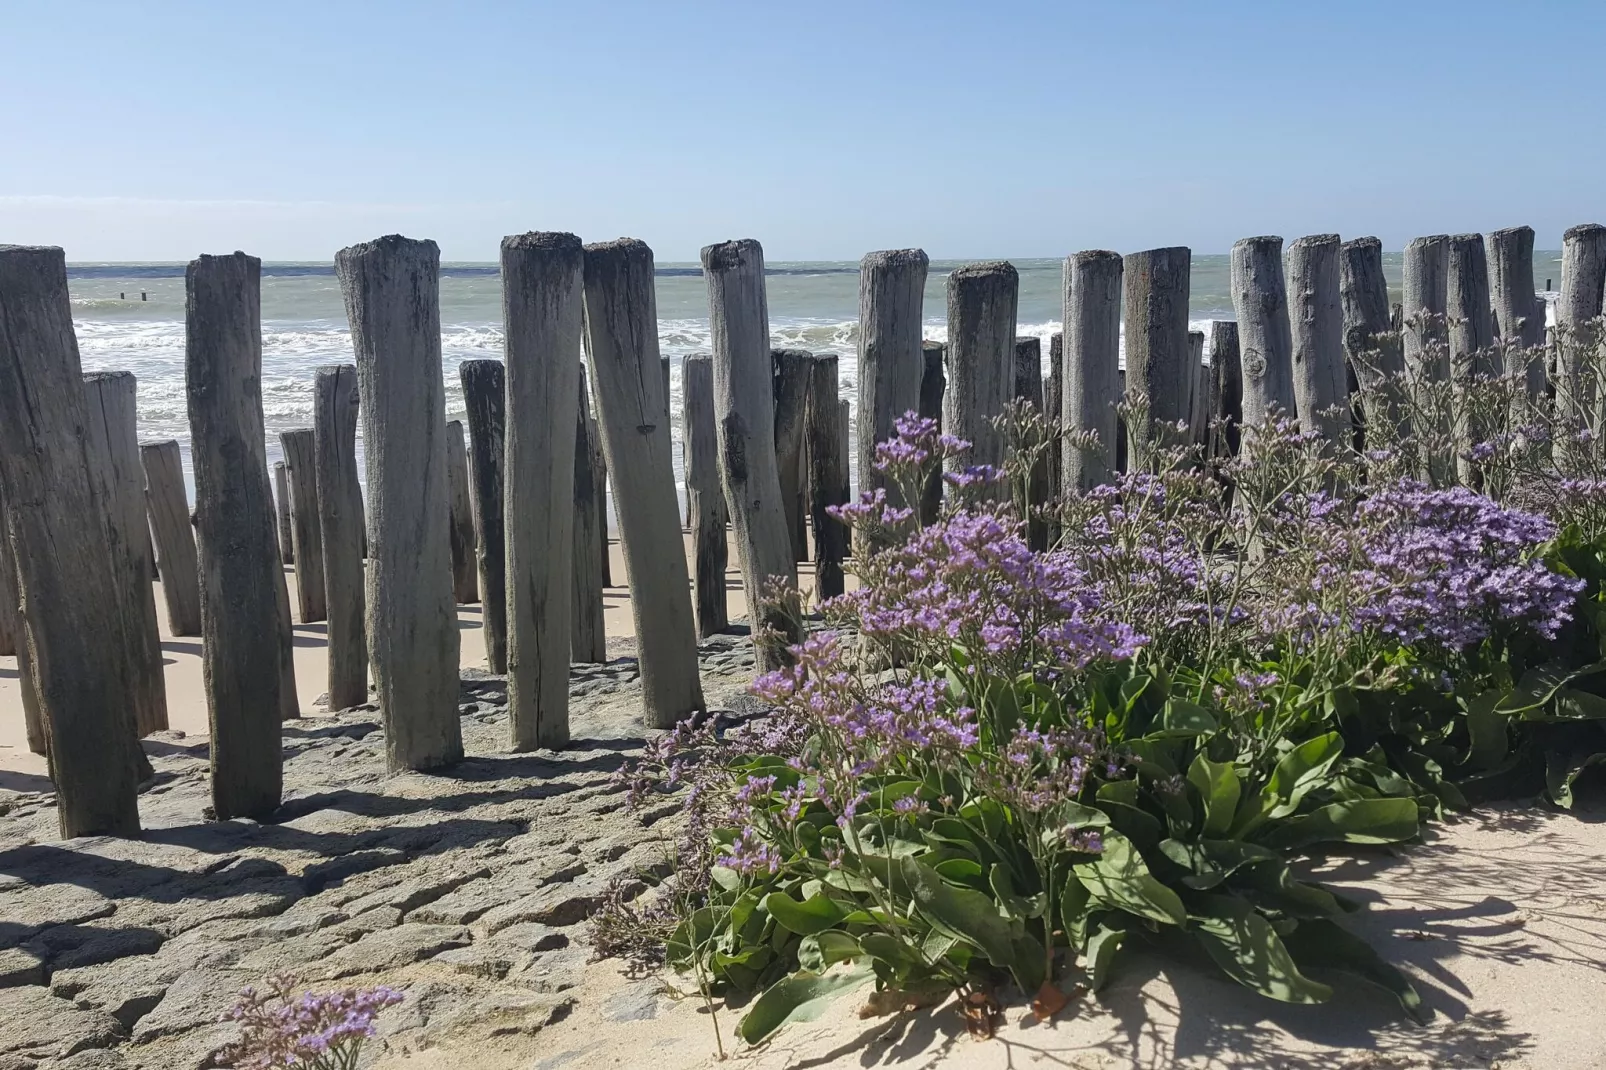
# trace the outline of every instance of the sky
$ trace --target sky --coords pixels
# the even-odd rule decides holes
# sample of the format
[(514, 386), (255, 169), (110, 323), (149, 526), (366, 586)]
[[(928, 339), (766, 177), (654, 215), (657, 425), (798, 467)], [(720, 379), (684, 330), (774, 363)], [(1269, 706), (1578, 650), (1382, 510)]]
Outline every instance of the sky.
[(870, 249), (921, 246), (935, 258), (1054, 257), (1094, 246), (1126, 251), (1177, 244), (1216, 254), (1245, 234), (1376, 234), (1393, 250), (1413, 235), (1533, 225), (1541, 248), (1557, 248), (1565, 226), (1606, 218), (1606, 2), (1195, 0), (1191, 2), (947, 0), (440, 2), (0, 1), (0, 242), (63, 245), (70, 261), (168, 261), (240, 248), (269, 260), (329, 260), (339, 247), (390, 232), (436, 239), (446, 260), (493, 260), (502, 234), (567, 229), (587, 240), (640, 236), (663, 262), (695, 259), (701, 245), (745, 235), (761, 240), (768, 260), (856, 259)]

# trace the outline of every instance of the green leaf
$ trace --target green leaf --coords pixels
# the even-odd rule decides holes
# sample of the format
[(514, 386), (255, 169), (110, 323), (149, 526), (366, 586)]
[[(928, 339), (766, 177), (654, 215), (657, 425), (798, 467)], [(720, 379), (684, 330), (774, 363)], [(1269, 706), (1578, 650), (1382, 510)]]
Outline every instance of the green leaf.
[(1491, 689), (1477, 696), (1467, 704), (1466, 721), (1471, 743), (1461, 764), (1472, 769), (1483, 770), (1494, 768), (1505, 758), (1509, 748), (1508, 726), (1511, 715), (1498, 707), (1504, 695), (1499, 689)]
[(1414, 837), (1418, 832), (1419, 807), (1414, 798), (1375, 798), (1330, 803), (1309, 813), (1292, 818), (1271, 828), (1257, 839), (1269, 846), (1285, 850), (1294, 849), (1318, 842), (1342, 842), (1375, 844), (1396, 842)]
[(1103, 988), (1108, 980), (1113, 960), (1126, 935), (1126, 930), (1111, 928), (1102, 924), (1088, 941), (1086, 951), (1086, 970), (1090, 978), (1090, 990), (1096, 992)]
[(839, 924), (848, 912), (841, 904), (819, 893), (800, 903), (785, 893), (774, 892), (764, 898), (764, 907), (780, 926), (796, 934), (806, 936), (832, 928)]
[(1191, 843), (1169, 838), (1159, 845), (1159, 849), (1166, 857), (1180, 866), (1191, 871), (1191, 875), (1183, 878), (1181, 882), (1189, 887), (1202, 890), (1215, 887), (1242, 866), (1275, 858), (1275, 853), (1265, 847), (1234, 840), (1207, 840)]
[(1195, 758), (1188, 771), (1187, 779), (1198, 791), (1204, 806), (1205, 817), (1202, 834), (1214, 838), (1224, 837), (1229, 830), (1239, 803), (1241, 788), (1235, 765), (1230, 762), (1212, 762), (1202, 750)]
[(1190, 738), (1212, 734), (1218, 729), (1217, 722), (1207, 710), (1193, 703), (1175, 697), (1168, 699), (1162, 710), (1158, 726), (1152, 727), (1144, 735), (1149, 739)]
[(1319, 885), (1294, 879), (1288, 863), (1274, 858), (1243, 868), (1234, 883), (1260, 893), (1255, 900), (1285, 913), (1304, 918), (1317, 917), (1326, 918), (1359, 909), (1359, 905)]
[(1432, 1010), (1424, 1006), (1419, 995), (1404, 974), (1381, 958), (1367, 942), (1332, 921), (1324, 920), (1301, 921), (1295, 930), (1284, 938), (1285, 945), (1296, 958), (1308, 965), (1345, 971), (1359, 976), (1393, 993), (1406, 1013), (1421, 1025), (1432, 1018)]
[(1606, 660), (1575, 669), (1569, 668), (1568, 663), (1562, 660), (1555, 660), (1535, 667), (1526, 672), (1511, 693), (1499, 706), (1507, 712), (1527, 716), (1538, 707), (1545, 705), (1563, 687), (1574, 680), (1600, 671), (1606, 667)]
[(804, 970), (821, 974), (833, 963), (859, 957), (864, 953), (858, 941), (847, 933), (837, 930), (826, 930), (802, 938), (798, 946), (797, 955), (799, 964)]
[(836, 998), (863, 985), (874, 978), (874, 970), (867, 964), (859, 964), (822, 975), (807, 971), (799, 971), (775, 983), (759, 997), (738, 1024), (738, 1033), (748, 1044), (757, 1044), (788, 1023), (810, 1021), (820, 1016)]
[(980, 864), (968, 858), (950, 858), (932, 867), (945, 878), (956, 883), (967, 884), (980, 881), (984, 872)]
[(1244, 900), (1227, 896), (1208, 896), (1202, 914), (1191, 918), (1191, 928), (1211, 958), (1234, 980), (1268, 997), (1289, 1003), (1310, 1004), (1325, 1002), (1333, 995), (1329, 987), (1304, 976), (1274, 928)]
[(1575, 749), (1569, 750), (1547, 749), (1545, 753), (1547, 796), (1562, 809), (1571, 809), (1573, 802), (1572, 785), (1588, 766), (1606, 762), (1606, 752), (1594, 752), (1590, 749)]
[(1042, 911), (1042, 896), (1028, 897), (1019, 894), (1016, 890), (1009, 869), (1000, 863), (992, 867), (989, 874), (989, 882), (995, 901), (1007, 919), (1023, 921), (1040, 916)]
[(1096, 860), (1072, 866), (1075, 876), (1101, 904), (1166, 924), (1183, 925), (1186, 920), (1186, 911), (1178, 895), (1152, 875), (1138, 850), (1126, 837), (1115, 831), (1107, 831), (1103, 838), (1103, 852)]
[(1554, 695), (1553, 715), (1546, 719), (1565, 720), (1606, 720), (1606, 699), (1588, 692), (1570, 688), (1563, 688)]
[(881, 960), (897, 970), (923, 966), (924, 963), (918, 954), (901, 940), (887, 933), (876, 932), (866, 934), (859, 938), (859, 944), (867, 954)]
[(1294, 747), (1279, 761), (1263, 793), (1266, 801), (1276, 803), (1265, 809), (1268, 817), (1275, 819), (1294, 813), (1307, 792), (1321, 782), (1343, 751), (1343, 738), (1336, 732), (1329, 732)]
[(1013, 936), (1010, 925), (999, 913), (990, 897), (975, 890), (952, 886), (933, 870), (915, 859), (906, 857), (901, 860), (902, 873), (916, 907), (933, 925), (973, 944), (996, 966), (1010, 967), (1014, 959)]
[(1082, 946), (1086, 939), (1086, 932), (1091, 896), (1084, 884), (1072, 875), (1065, 882), (1059, 906), (1060, 925), (1066, 933), (1070, 943), (1073, 948)]

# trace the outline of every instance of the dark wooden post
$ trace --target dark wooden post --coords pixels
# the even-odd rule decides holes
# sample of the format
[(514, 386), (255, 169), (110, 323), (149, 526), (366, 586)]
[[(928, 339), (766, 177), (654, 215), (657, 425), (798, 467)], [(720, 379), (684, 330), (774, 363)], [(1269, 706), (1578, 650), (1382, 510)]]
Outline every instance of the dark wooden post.
[(806, 416), (806, 440), (809, 470), (810, 515), (814, 533), (816, 596), (821, 601), (843, 594), (844, 588), (843, 564), (848, 555), (849, 529), (841, 522), (828, 514), (829, 507), (844, 504), (848, 501), (847, 454), (845, 447), (845, 415), (839, 397), (838, 358), (834, 355), (817, 356), (810, 384)]
[(1016, 329), (1019, 279), (1016, 269), (1008, 262), (998, 261), (964, 265), (949, 274), (946, 284), (948, 328), (943, 423), (944, 431), (972, 444), (968, 454), (951, 462), (960, 469), (979, 464), (1002, 468), (1006, 453), (1006, 434), (993, 425), (1015, 393), (1016, 373)]
[(1386, 412), (1361, 414), (1363, 421), (1384, 420), (1392, 424), (1401, 438), (1409, 434), (1410, 418), (1402, 393), (1405, 367), (1401, 342), (1393, 327), (1387, 284), (1383, 271), (1381, 243), (1376, 237), (1363, 237), (1344, 243), (1341, 250), (1340, 294), (1346, 355), (1359, 385), (1383, 399)]
[(1068, 257), (1063, 266), (1064, 378), (1061, 418), (1066, 433), (1093, 431), (1098, 436), (1099, 452), (1086, 452), (1067, 440), (1061, 450), (1063, 478), (1066, 490), (1086, 490), (1110, 481), (1124, 437), (1118, 434), (1117, 404), (1122, 394), (1119, 365), (1124, 262), (1120, 254), (1105, 250), (1086, 250)]
[(1242, 395), (1238, 326), (1236, 321), (1211, 321), (1210, 345), (1211, 385), (1210, 419), (1212, 423), (1209, 456), (1223, 458), (1235, 456), (1239, 445), (1239, 430), (1243, 422)]
[(813, 366), (813, 353), (798, 349), (776, 349), (771, 351), (774, 368), (774, 443), (781, 497), (786, 526), (796, 562), (808, 560), (806, 477), (804, 466), (804, 428), (809, 376)]
[(297, 604), (300, 623), (325, 621), (327, 612), (316, 472), (316, 451), (314, 431), (309, 428), (282, 432), (280, 436), (292, 502), (292, 524), (297, 590)]
[(1191, 254), (1185, 246), (1144, 251), (1125, 256), (1123, 265), (1126, 390), (1147, 395), (1149, 402), (1146, 418), (1128, 429), (1129, 445), (1151, 440), (1154, 424), (1173, 425), (1188, 418), (1189, 379), (1184, 371), (1188, 356), (1188, 304), (1190, 288)]
[[(946, 347), (944, 343), (926, 340), (922, 344), (924, 368), (921, 384), (918, 414), (923, 418), (937, 421), (940, 430), (943, 426), (943, 408), (946, 392), (946, 380), (945, 369)], [(940, 465), (934, 467), (923, 489), (920, 510), (922, 521), (928, 524), (936, 521), (940, 513), (944, 487)], [(843, 457), (843, 465), (848, 464), (848, 457)]]
[(504, 509), (506, 398), (504, 365), (500, 360), (464, 360), (459, 368), (470, 440), (469, 454), (473, 505), (477, 530), (482, 624), (488, 667), (492, 673), (507, 673), (506, 556)]
[(170, 631), (175, 636), (198, 636), (202, 634), (198, 566), (190, 512), (183, 480), (180, 445), (176, 440), (143, 444), (139, 449), (144, 473), (146, 507), (154, 540)]
[(364, 704), (368, 698), (365, 579), (363, 555), (364, 516), (356, 457), (355, 437), (359, 414), (358, 374), (353, 364), (319, 367), (315, 374), (314, 446), (319, 520), (326, 600), (328, 669), (327, 674), (328, 707), (332, 712)]
[[(1021, 336), (1015, 340), (1009, 387), (1011, 398), (1027, 401), (1041, 414), (1045, 405), (1041, 350), (1041, 339), (1035, 336)], [(1039, 458), (1029, 474), (1027, 486), (1027, 529), (1029, 546), (1041, 552), (1048, 548), (1048, 523), (1039, 511), (1048, 498), (1048, 476), (1047, 459), (1045, 455)]]
[(576, 440), (574, 466), (574, 511), (573, 626), (572, 657), (575, 662), (605, 663), (607, 659), (603, 591), (604, 583), (601, 560), (606, 551), (605, 539), (599, 537), (598, 528), (604, 517), (598, 501), (602, 494), (601, 445), (596, 440), (596, 425), (591, 413), (584, 365), (577, 368)]
[(1188, 366), (1194, 374), (1190, 390), (1189, 446), (1202, 446), (1205, 442), (1205, 430), (1209, 415), (1209, 381), (1208, 370), (1204, 362), (1205, 334), (1199, 331), (1189, 331), (1188, 336)]
[(474, 520), (467, 455), (462, 420), (448, 421), (446, 435), (447, 465), (450, 505), (450, 529), (454, 598), (458, 604), (472, 604), (479, 601), (477, 538)]
[(451, 584), (444, 402), (438, 296), (439, 252), (436, 243), (389, 236), (337, 252), (336, 267), (351, 328), (358, 372), (371, 524), (368, 569), (367, 624), (372, 674), (386, 733), (387, 766), (392, 771), (437, 768), (457, 761), (463, 754), (458, 708), (460, 647)]
[(281, 574), (266, 456), (261, 396), (260, 260), (238, 252), (228, 256), (203, 256), (187, 266), (186, 353), (187, 398), (196, 491), (195, 525), (202, 603), (204, 676), (210, 717), (211, 786), (214, 810), (221, 821), (239, 817), (266, 818), (279, 806), (282, 784), (283, 660), (289, 653), (281, 625)]
[(12, 555), (8, 523), (5, 519), (3, 504), (0, 504), (0, 631), (3, 635), (4, 645), (0, 647), (0, 653), (16, 655), (19, 697), (23, 710), (26, 742), (30, 752), (48, 757), (45, 726), (30, 661), (20, 603), (15, 562)]
[[(884, 477), (873, 469), (876, 444), (893, 436), (895, 420), (919, 407), (919, 392), (923, 374), (922, 339), (922, 307), (929, 262), (925, 252), (915, 249), (871, 252), (862, 258), (860, 268), (860, 303), (857, 370), (859, 397), (856, 465), (861, 492), (888, 486)], [(901, 503), (895, 488), (887, 488), (894, 504)]]
[(682, 360), (683, 432), (687, 496), (690, 504), (693, 563), (694, 611), (700, 638), (724, 631), (729, 624), (725, 575), (728, 564), (727, 511), (718, 462), (718, 446), (714, 410), (714, 386), (712, 358), (709, 354), (691, 354)]

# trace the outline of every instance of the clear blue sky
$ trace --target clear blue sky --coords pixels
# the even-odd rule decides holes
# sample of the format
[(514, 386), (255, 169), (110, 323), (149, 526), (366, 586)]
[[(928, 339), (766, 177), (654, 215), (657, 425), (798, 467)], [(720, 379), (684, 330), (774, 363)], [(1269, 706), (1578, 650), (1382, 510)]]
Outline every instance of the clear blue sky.
[(702, 244), (739, 235), (760, 238), (770, 259), (856, 258), (867, 249), (920, 245), (935, 257), (1054, 256), (1097, 245), (1125, 251), (1173, 243), (1218, 253), (1243, 234), (1376, 233), (1393, 249), (1415, 234), (1533, 224), (1542, 247), (1555, 248), (1564, 226), (1606, 218), (1606, 2), (1207, 0), (1174, 3), (980, 0), (747, 2), (323, 2), (0, 0), (0, 241), (61, 243), (71, 259), (179, 259), (238, 247), (270, 259), (328, 259), (340, 245), (394, 231), (438, 240), (447, 259), (493, 259), (501, 234), (532, 229), (571, 229), (587, 240), (638, 235), (664, 260), (692, 259)]

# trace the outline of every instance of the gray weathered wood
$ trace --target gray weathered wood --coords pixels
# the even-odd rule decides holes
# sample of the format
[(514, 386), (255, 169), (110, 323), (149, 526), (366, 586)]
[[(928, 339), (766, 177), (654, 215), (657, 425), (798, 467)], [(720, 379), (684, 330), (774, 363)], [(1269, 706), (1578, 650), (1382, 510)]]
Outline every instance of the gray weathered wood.
[(822, 601), (843, 594), (844, 588), (843, 564), (849, 551), (849, 532), (847, 527), (828, 513), (830, 507), (844, 504), (848, 501), (847, 457), (843, 428), (845, 417), (839, 396), (838, 357), (829, 354), (817, 356), (810, 383), (806, 416), (806, 443), (809, 471), (808, 485), (810, 514), (814, 535), (815, 586), (817, 599)]
[(492, 673), (507, 673), (506, 550), (504, 510), (506, 402), (505, 369), (501, 360), (464, 360), (459, 368), (470, 440), (469, 464), (477, 540), (483, 634), (488, 667)]
[(583, 248), (579, 237), (562, 232), (533, 232), (503, 238), (501, 246), (507, 396), (505, 498), (505, 523), (508, 633), (508, 700), (512, 749), (559, 748), (569, 743), (569, 672), (572, 644), (576, 425), (583, 310)]
[(813, 353), (798, 349), (775, 349), (770, 352), (774, 367), (774, 444), (781, 497), (787, 529), (796, 561), (808, 560), (806, 475), (804, 465), (804, 427), (809, 375), (813, 366)]
[(603, 591), (605, 583), (602, 568), (602, 559), (606, 551), (605, 538), (599, 537), (598, 528), (605, 518), (598, 501), (602, 494), (601, 446), (597, 439), (596, 423), (590, 412), (590, 400), (584, 366), (577, 367), (577, 403), (575, 432), (572, 631), (571, 656), (576, 663), (605, 663), (607, 659)]
[(1008, 262), (998, 261), (963, 265), (949, 274), (946, 282), (948, 334), (943, 424), (945, 432), (972, 443), (967, 455), (950, 460), (950, 465), (959, 469), (975, 465), (1003, 466), (1007, 442), (994, 423), (1015, 393), (1015, 354), (1019, 280), (1017, 269)]
[(294, 552), (292, 510), (286, 465), (282, 460), (273, 464), (274, 484), (276, 492), (276, 528), (280, 553), (280, 559), (283, 564), (294, 564)]
[(1527, 225), (1493, 231), (1487, 235), (1488, 275), (1492, 301), (1504, 352), (1503, 373), (1523, 378), (1529, 400), (1537, 401), (1545, 395), (1546, 371), (1543, 349), (1545, 338), (1545, 307), (1535, 288), (1533, 267), (1534, 231)]
[(1440, 344), (1448, 340), (1446, 323), (1449, 235), (1434, 235), (1412, 239), (1405, 248), (1403, 262), (1402, 310), (1404, 319), (1402, 340), (1404, 365), (1408, 376), (1415, 382), (1441, 382), (1449, 379), (1450, 371), (1447, 354), (1440, 352)]
[(685, 445), (686, 488), (691, 514), (694, 606), (699, 637), (708, 637), (729, 627), (725, 573), (728, 565), (727, 512), (719, 467), (712, 358), (709, 354), (691, 354), (682, 360), (683, 441)]
[[(1044, 381), (1045, 416), (1052, 422), (1057, 435), (1061, 432), (1064, 400), (1064, 361), (1063, 332), (1052, 332), (1049, 341), (1049, 370)], [(1049, 491), (1050, 501), (1059, 502), (1064, 495), (1062, 439), (1057, 436), (1048, 451)], [(1059, 513), (1057, 509), (1050, 521), (1049, 536), (1051, 544), (1057, 544), (1060, 539)]]
[(367, 577), (367, 625), (372, 675), (385, 728), (387, 764), (391, 771), (437, 768), (457, 761), (463, 754), (458, 708), (459, 639), (450, 572), (449, 510), (438, 288), (439, 252), (435, 243), (392, 236), (340, 250), (335, 261), (356, 354), (367, 478), (370, 544)]
[[(945, 362), (946, 358), (946, 347), (944, 343), (926, 340), (922, 344), (924, 367), (921, 384), (918, 414), (923, 418), (935, 420), (940, 430), (943, 426), (943, 407), (946, 390)], [(923, 488), (920, 509), (922, 521), (928, 524), (936, 520), (940, 512), (943, 493), (943, 483), (941, 465), (934, 465)]]
[(1387, 282), (1383, 271), (1381, 241), (1371, 236), (1344, 242), (1340, 255), (1340, 298), (1343, 315), (1345, 352), (1353, 372), (1366, 391), (1383, 398), (1388, 410), (1381, 414), (1362, 413), (1363, 419), (1380, 418), (1392, 422), (1400, 439), (1409, 434), (1410, 416), (1401, 396), (1405, 366), (1400, 336), (1394, 331)]
[(83, 378), (87, 416), (87, 451), (98, 496), (106, 509), (115, 581), (113, 592), (121, 615), (131, 675), (130, 696), (137, 732), (143, 736), (169, 727), (162, 651), (151, 578), (150, 539), (143, 494), (144, 476), (139, 460), (137, 424), (137, 385), (133, 374), (125, 371), (87, 373)]
[(1193, 446), (1204, 446), (1210, 408), (1210, 392), (1208, 368), (1204, 361), (1204, 355), (1206, 338), (1204, 333), (1199, 331), (1189, 331), (1188, 336), (1189, 349), (1188, 366), (1194, 373), (1189, 396), (1189, 444)]
[[(846, 399), (839, 399), (839, 413), (838, 432), (842, 445), (842, 454), (844, 458), (851, 459), (854, 453), (853, 442), (853, 426), (850, 402)], [(851, 465), (845, 462), (843, 477), (843, 500), (850, 500), (853, 494)]]
[(467, 454), (464, 438), (465, 433), (462, 421), (448, 421), (446, 434), (447, 464), (451, 518), (450, 529), (454, 598), (458, 604), (472, 604), (479, 601), (477, 538), (474, 520)]
[(1457, 424), (1455, 441), (1457, 464), (1463, 484), (1474, 485), (1477, 471), (1464, 454), (1473, 446), (1487, 438), (1490, 429), (1482, 422), (1473, 420), (1466, 399), (1479, 389), (1481, 383), (1503, 371), (1495, 351), (1485, 245), (1482, 234), (1460, 234), (1450, 238), (1447, 261), (1447, 320), (1452, 371), (1456, 389), (1464, 399), (1457, 407)]
[[(796, 557), (785, 508), (775, 440), (776, 418), (762, 247), (753, 239), (741, 239), (704, 247), (700, 256), (709, 297), (713, 356), (714, 408), (722, 480), (726, 493), (758, 662), (762, 672), (781, 666), (786, 660), (784, 646), (799, 639), (795, 621), (767, 606), (766, 592), (776, 580), (796, 587)], [(795, 466), (799, 460), (795, 454), (786, 459)], [(806, 389), (806, 369), (799, 380)]]
[(870, 252), (861, 259), (858, 352), (858, 413), (856, 471), (861, 492), (887, 486), (889, 500), (899, 505), (901, 497), (873, 467), (875, 445), (893, 436), (895, 421), (909, 411), (918, 411), (920, 387), (923, 375), (922, 340), (922, 307), (929, 262), (923, 250), (910, 249)]
[[(1606, 227), (1592, 223), (1571, 227), (1564, 234), (1561, 290), (1555, 315), (1558, 341), (1558, 403), (1570, 418), (1575, 416), (1596, 424), (1596, 377), (1586, 371), (1586, 351), (1602, 341), (1596, 321), (1603, 312), (1603, 283), (1606, 279)], [(1603, 429), (1599, 426), (1591, 426), (1598, 435)]]
[(175, 636), (200, 636), (202, 632), (198, 565), (190, 511), (183, 479), (180, 444), (175, 440), (143, 444), (140, 449), (144, 478), (146, 507), (154, 540), (170, 632)]
[(316, 451), (314, 431), (310, 428), (287, 431), (280, 434), (292, 504), (292, 526), (299, 621), (303, 624), (324, 621), (327, 615), (321, 531), (316, 474)]
[(1211, 383), (1210, 420), (1211, 420), (1209, 456), (1220, 458), (1235, 457), (1239, 444), (1239, 432), (1243, 421), (1241, 372), (1238, 324), (1234, 321), (1212, 321), (1209, 340)]
[[(1022, 336), (1015, 339), (1011, 395), (1014, 399), (1028, 401), (1041, 415), (1045, 404), (1040, 338), (1033, 336)], [(1046, 455), (1033, 466), (1027, 481), (1028, 542), (1033, 550), (1046, 551), (1048, 544), (1048, 521), (1040, 512), (1048, 497), (1048, 469)]]
[(698, 673), (695, 629), (673, 477), (669, 428), (664, 421), (652, 252), (645, 243), (632, 238), (585, 246), (585, 332), (588, 361), (611, 478), (631, 594), (646, 725), (666, 728), (705, 706)]
[(1063, 269), (1063, 392), (1060, 419), (1067, 433), (1092, 432), (1098, 436), (1099, 451), (1086, 452), (1067, 440), (1061, 450), (1063, 479), (1066, 490), (1085, 490), (1111, 481), (1118, 446), (1116, 405), (1121, 393), (1119, 377), (1123, 260), (1119, 253), (1089, 249), (1066, 258)]
[(1282, 239), (1274, 235), (1241, 239), (1233, 245), (1231, 257), (1231, 288), (1239, 336), (1243, 426), (1260, 426), (1265, 422), (1269, 408), (1276, 405), (1284, 419), (1296, 416), (1292, 361), (1293, 347), (1282, 256)]
[(356, 368), (352, 365), (336, 365), (317, 368), (314, 381), (314, 454), (327, 620), (327, 702), (332, 712), (368, 702), (365, 580), (363, 553), (364, 515), (356, 456), (356, 430), (359, 417), (359, 394)]
[(1296, 411), (1302, 427), (1320, 432), (1325, 440), (1336, 448), (1350, 441), (1353, 432), (1343, 342), (1343, 320), (1340, 292), (1340, 240), (1337, 234), (1321, 234), (1298, 238), (1287, 248), (1286, 275), (1290, 299), (1289, 316), (1292, 344), (1293, 385)]
[[(1150, 404), (1144, 419), (1128, 429), (1129, 444), (1149, 441), (1156, 425), (1171, 425), (1187, 420), (1191, 381), (1184, 370), (1188, 357), (1188, 304), (1190, 288), (1191, 252), (1183, 246), (1127, 254), (1123, 264), (1126, 391), (1147, 395)], [(1165, 440), (1175, 436), (1168, 432)]]
[(18, 690), (24, 718), (25, 737), (30, 753), (48, 757), (47, 736), (29, 656), (15, 562), (12, 555), (9, 521), (5, 518), (4, 504), (0, 502), (0, 635), (4, 641), (0, 654), (16, 655)]
[(266, 459), (261, 393), (260, 260), (238, 252), (228, 256), (203, 256), (189, 264), (186, 277), (186, 378), (192, 459), (196, 489), (195, 522), (202, 609), (202, 657), (209, 712), (212, 800), (218, 819), (267, 817), (278, 807), (282, 788), (281, 730), (288, 640), (282, 629), (282, 578)]

